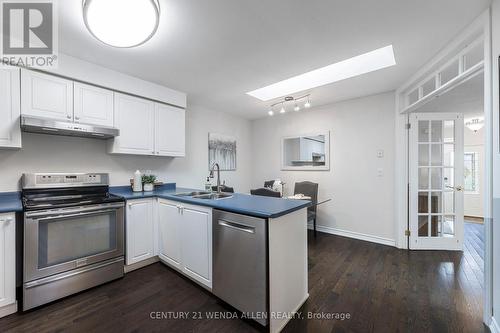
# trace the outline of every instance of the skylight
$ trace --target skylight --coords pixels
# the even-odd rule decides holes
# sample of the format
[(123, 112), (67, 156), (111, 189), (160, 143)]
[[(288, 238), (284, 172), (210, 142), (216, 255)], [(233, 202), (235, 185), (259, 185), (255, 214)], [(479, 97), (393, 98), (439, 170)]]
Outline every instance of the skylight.
[(390, 45), (336, 63), (287, 79), (253, 91), (247, 92), (247, 94), (263, 101), (269, 101), (269, 100), (321, 86), (353, 77), (392, 66), (396, 64), (392, 45)]

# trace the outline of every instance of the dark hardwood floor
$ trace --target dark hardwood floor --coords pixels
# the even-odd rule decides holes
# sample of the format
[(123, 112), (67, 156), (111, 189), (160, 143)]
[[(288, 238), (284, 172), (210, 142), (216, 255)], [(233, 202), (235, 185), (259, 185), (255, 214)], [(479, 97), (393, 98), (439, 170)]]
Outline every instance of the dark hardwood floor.
[[(467, 230), (464, 253), (440, 251), (407, 251), (361, 241), (319, 233), (316, 239), (309, 235), (309, 287), (310, 297), (301, 310), (304, 317), (309, 313), (323, 314), (336, 312), (350, 315), (350, 319), (343, 320), (325, 319), (294, 319), (284, 328), (285, 332), (489, 332), (482, 324), (482, 263), (483, 253), (481, 249), (482, 237), (481, 231)], [(19, 313), (0, 319), (0, 332), (258, 332), (262, 330), (254, 323), (237, 319), (206, 319), (205, 313), (234, 311), (218, 301), (208, 292), (161, 264), (157, 263), (128, 274), (122, 279), (92, 289), (26, 313)], [(151, 312), (174, 312), (187, 311), (190, 318), (151, 319)], [(192, 319), (193, 312), (201, 312), (203, 319)]]

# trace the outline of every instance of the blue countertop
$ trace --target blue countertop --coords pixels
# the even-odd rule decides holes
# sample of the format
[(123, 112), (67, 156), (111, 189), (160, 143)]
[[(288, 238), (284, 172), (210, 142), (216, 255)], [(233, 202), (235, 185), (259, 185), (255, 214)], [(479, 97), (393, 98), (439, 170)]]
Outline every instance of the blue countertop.
[(197, 199), (188, 197), (179, 197), (174, 194), (195, 191), (200, 191), (195, 189), (181, 188), (176, 188), (175, 184), (166, 184), (155, 188), (153, 192), (133, 192), (130, 186), (124, 186), (110, 187), (110, 193), (120, 196), (128, 200), (155, 197), (191, 204), (209, 207), (226, 211), (236, 213), (263, 218), (276, 218), (309, 206), (310, 202), (306, 200), (299, 200), (276, 198), (236, 193), (234, 193), (232, 197), (216, 200)]
[(0, 193), (0, 213), (13, 212), (19, 212), (23, 210), (22, 202), (21, 199), (20, 192), (3, 192), (5, 193)]

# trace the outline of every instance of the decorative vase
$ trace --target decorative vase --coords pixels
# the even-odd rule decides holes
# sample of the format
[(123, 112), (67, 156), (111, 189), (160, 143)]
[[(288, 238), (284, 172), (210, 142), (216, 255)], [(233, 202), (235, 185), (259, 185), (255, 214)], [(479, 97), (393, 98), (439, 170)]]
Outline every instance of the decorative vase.
[(151, 183), (145, 183), (143, 187), (145, 192), (149, 192), (153, 191), (154, 187), (155, 186)]

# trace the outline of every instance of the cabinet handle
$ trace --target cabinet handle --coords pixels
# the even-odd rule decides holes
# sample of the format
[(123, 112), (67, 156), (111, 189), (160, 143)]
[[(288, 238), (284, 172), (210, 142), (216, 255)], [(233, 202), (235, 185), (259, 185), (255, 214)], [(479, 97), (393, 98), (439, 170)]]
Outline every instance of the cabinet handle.
[(71, 115), (67, 115), (67, 119), (71, 119)]
[(76, 116), (75, 115), (75, 119), (78, 120), (80, 119), (80, 117)]

